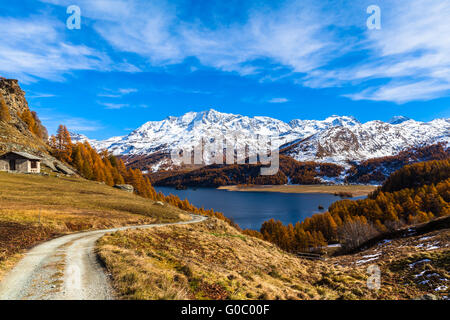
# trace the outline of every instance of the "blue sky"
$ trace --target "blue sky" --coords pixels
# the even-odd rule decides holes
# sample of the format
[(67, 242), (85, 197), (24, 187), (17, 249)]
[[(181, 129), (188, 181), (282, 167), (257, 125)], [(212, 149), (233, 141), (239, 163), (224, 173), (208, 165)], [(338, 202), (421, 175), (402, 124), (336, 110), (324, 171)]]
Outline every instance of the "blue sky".
[[(59, 123), (64, 123), (72, 130), (99, 139), (125, 134), (149, 120), (160, 120), (168, 116), (209, 109), (252, 116), (263, 115), (287, 121), (294, 119), (323, 119), (330, 115), (352, 115), (363, 122), (375, 119), (386, 120), (395, 115), (403, 115), (423, 121), (450, 116), (450, 0), (410, 0), (407, 7), (401, 0), (339, 1), (235, 1), (193, 0), (189, 1), (87, 0), (23, 0), (14, 2), (1, 1), (0, 9), (0, 76), (19, 79), (32, 109), (36, 110), (52, 134)], [(370, 4), (381, 7), (381, 30), (369, 30), (365, 24), (369, 14), (365, 11)], [(66, 26), (68, 5), (78, 5), (81, 10), (81, 30), (69, 30)]]

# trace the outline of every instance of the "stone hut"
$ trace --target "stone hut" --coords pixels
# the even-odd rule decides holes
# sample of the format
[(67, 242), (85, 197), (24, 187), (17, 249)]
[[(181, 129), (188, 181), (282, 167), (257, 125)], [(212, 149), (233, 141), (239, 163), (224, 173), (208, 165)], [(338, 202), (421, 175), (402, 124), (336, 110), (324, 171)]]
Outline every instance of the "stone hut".
[(29, 154), (25, 152), (19, 152), (14, 151), (6, 153), (0, 156), (0, 171), (11, 171), (25, 173), (40, 173), (40, 168), (41, 160), (39, 157)]

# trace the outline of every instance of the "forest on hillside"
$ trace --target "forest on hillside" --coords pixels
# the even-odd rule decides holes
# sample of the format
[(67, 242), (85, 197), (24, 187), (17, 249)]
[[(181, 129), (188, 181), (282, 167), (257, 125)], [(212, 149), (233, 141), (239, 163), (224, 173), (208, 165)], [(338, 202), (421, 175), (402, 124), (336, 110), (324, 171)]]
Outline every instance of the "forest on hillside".
[(261, 238), (276, 244), (282, 249), (292, 252), (308, 251), (320, 248), (328, 243), (340, 243), (347, 249), (356, 247), (365, 241), (381, 233), (394, 230), (409, 225), (425, 222), (438, 217), (450, 215), (450, 159), (416, 163), (406, 166), (392, 174), (383, 185), (365, 199), (356, 201), (344, 200), (333, 203), (326, 213), (316, 214), (294, 225), (284, 225), (279, 221), (271, 220), (264, 222), (259, 232), (246, 229), (244, 232)]
[(234, 165), (217, 164), (206, 166), (202, 168), (186, 172), (170, 174), (154, 182), (155, 185), (166, 186), (209, 187), (215, 187), (229, 185), (281, 185), (289, 182), (295, 184), (318, 184), (323, 183), (320, 177), (338, 177), (345, 168), (338, 165), (329, 163), (303, 162), (297, 161), (291, 157), (280, 155), (279, 170), (275, 175), (267, 176), (260, 175), (261, 164), (232, 164)]
[(394, 156), (383, 157), (370, 159), (359, 163), (354, 163), (347, 173), (345, 181), (348, 183), (362, 183), (366, 184), (373, 183), (379, 183), (383, 182), (388, 178), (390, 174), (406, 165), (419, 162), (434, 160), (442, 160), (450, 157), (450, 149), (443, 143), (439, 143), (432, 145), (412, 148), (401, 152)]
[[(447, 159), (450, 155), (450, 149), (443, 143), (413, 148), (401, 152), (394, 156), (375, 158), (357, 163), (352, 163), (350, 168), (346, 172), (344, 167), (333, 163), (305, 162), (298, 161), (288, 156), (280, 155), (278, 174), (271, 176), (260, 176), (261, 164), (234, 164), (230, 165), (222, 164), (215, 164), (192, 170), (184, 169), (177, 171), (163, 171), (148, 175), (155, 185), (177, 187), (215, 187), (231, 185), (281, 185), (286, 183), (308, 185), (324, 183), (333, 179), (340, 178), (345, 174), (345, 183), (354, 184), (378, 184), (384, 182), (391, 173), (409, 164), (426, 161)], [(134, 161), (131, 165), (132, 167), (139, 162)]]

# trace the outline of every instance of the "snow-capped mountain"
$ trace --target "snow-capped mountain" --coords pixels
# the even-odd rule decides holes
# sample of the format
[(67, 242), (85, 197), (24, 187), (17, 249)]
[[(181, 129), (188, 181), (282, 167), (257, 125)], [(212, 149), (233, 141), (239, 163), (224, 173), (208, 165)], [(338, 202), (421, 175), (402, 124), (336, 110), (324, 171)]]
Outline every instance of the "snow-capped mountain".
[(291, 145), (286, 154), (300, 161), (321, 161), (339, 163), (343, 164), (349, 160), (359, 161), (367, 159), (394, 155), (404, 150), (415, 147), (434, 144), (440, 142), (450, 143), (450, 119), (437, 119), (427, 123), (410, 120), (406, 120), (396, 124), (385, 123), (381, 121), (372, 121), (362, 124), (357, 124), (350, 126), (335, 126), (317, 133), (303, 140)]
[[(169, 155), (172, 150), (179, 150), (188, 146), (195, 146), (203, 138), (211, 141), (224, 138), (228, 141), (233, 141), (233, 148), (257, 147), (256, 134), (276, 137), (276, 144), (282, 146), (286, 154), (298, 160), (343, 163), (349, 160), (363, 160), (376, 157), (393, 155), (403, 150), (418, 146), (440, 142), (450, 142), (450, 119), (439, 119), (426, 123), (413, 120), (403, 117), (396, 117), (387, 123), (380, 121), (372, 121), (365, 123), (361, 123), (353, 117), (334, 115), (324, 120), (293, 120), (288, 123), (273, 118), (257, 116), (253, 117), (224, 113), (212, 109), (202, 112), (190, 112), (178, 117), (169, 117), (161, 121), (149, 121), (125, 137), (114, 137), (104, 141), (88, 140), (96, 149), (107, 149), (116, 155), (139, 156), (151, 155), (156, 153)], [(205, 164), (210, 164), (213, 160), (212, 155), (205, 155)], [(77, 134), (76, 138), (83, 142), (88, 138)], [(153, 168), (159, 168), (158, 163), (154, 163)], [(239, 138), (234, 139), (237, 133)], [(167, 162), (168, 157), (162, 161)]]
[(71, 132), (70, 133), (71, 139), (73, 143), (81, 142), (82, 143), (86, 141), (88, 141), (91, 146), (98, 150), (102, 150), (107, 149), (114, 143), (124, 138), (123, 136), (112, 137), (105, 140), (102, 140), (90, 139), (85, 135), (77, 133)]
[(413, 120), (409, 118), (404, 116), (395, 116), (389, 120), (388, 123), (393, 124), (399, 124), (406, 121)]
[[(218, 139), (222, 137), (228, 141), (233, 141), (233, 148), (243, 148), (256, 145), (256, 135), (277, 137), (278, 144), (284, 144), (296, 139), (300, 136), (290, 125), (282, 121), (266, 117), (249, 117), (218, 112), (212, 109), (204, 112), (190, 112), (178, 117), (169, 117), (161, 121), (150, 121), (128, 135), (119, 139), (92, 143), (96, 147), (101, 145), (117, 155), (148, 155), (157, 152), (169, 153), (175, 149), (181, 149), (187, 146), (196, 146), (201, 139)], [(236, 134), (238, 139), (233, 139)]]

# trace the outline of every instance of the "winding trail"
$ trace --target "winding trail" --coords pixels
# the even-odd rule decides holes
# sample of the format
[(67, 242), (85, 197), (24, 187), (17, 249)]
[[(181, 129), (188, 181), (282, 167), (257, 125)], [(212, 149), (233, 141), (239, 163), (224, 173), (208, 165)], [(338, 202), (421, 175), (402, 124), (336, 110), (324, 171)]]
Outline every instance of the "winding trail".
[(208, 219), (202, 216), (192, 215), (192, 220), (180, 222), (159, 224), (129, 226), (104, 230), (98, 230), (73, 234), (54, 239), (39, 245), (30, 250), (18, 264), (6, 276), (0, 284), (0, 300), (17, 300), (21, 299), (30, 300), (110, 300), (116, 298), (109, 279), (104, 269), (99, 262), (95, 253), (95, 245), (97, 240), (107, 233), (132, 229), (143, 229), (174, 225), (198, 223)]

